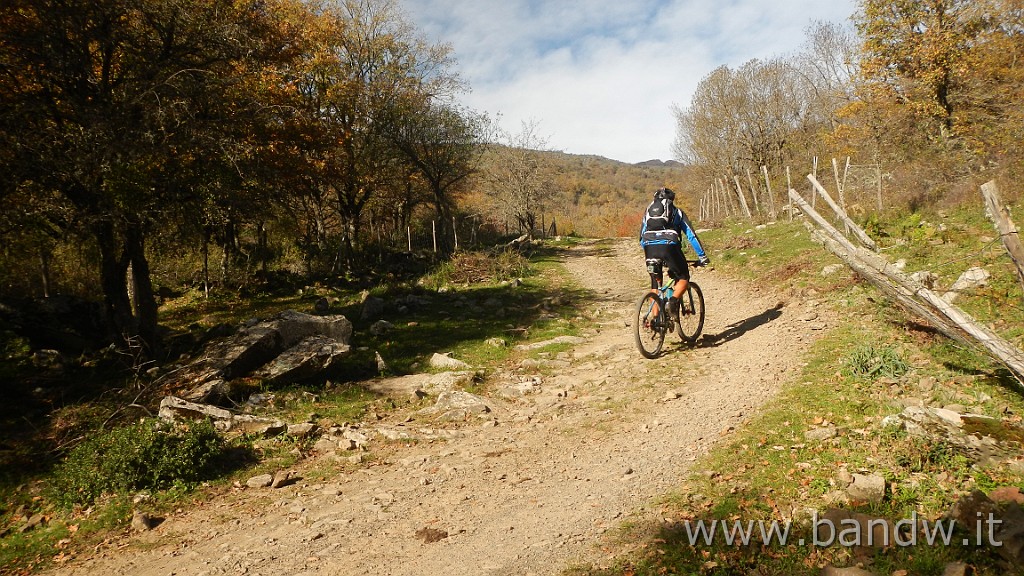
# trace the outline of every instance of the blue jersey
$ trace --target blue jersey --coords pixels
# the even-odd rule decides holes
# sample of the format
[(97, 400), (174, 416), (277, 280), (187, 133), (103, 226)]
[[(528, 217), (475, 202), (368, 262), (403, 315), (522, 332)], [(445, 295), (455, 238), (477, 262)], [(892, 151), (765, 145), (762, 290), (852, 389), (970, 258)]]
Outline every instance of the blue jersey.
[(645, 210), (645, 217), (642, 222), (640, 233), (640, 246), (657, 245), (682, 245), (681, 239), (684, 234), (693, 248), (698, 258), (703, 259), (706, 255), (702, 245), (685, 213), (673, 204), (671, 208), (667, 226), (662, 229), (648, 229), (647, 211)]

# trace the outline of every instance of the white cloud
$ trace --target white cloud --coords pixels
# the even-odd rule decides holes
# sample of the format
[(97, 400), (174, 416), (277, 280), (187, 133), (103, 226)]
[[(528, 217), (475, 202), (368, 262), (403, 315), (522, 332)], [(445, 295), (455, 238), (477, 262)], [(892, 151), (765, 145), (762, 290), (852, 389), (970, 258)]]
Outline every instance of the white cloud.
[(720, 65), (737, 67), (750, 60), (779, 57), (794, 53), (804, 41), (804, 30), (813, 20), (843, 22), (854, 12), (855, 0), (775, 0), (584, 0), (551, 2), (540, 0), (399, 0), (412, 21), (430, 41), (451, 43), (458, 65), (456, 70), (472, 89), (461, 100), (475, 110), (501, 116), (504, 129), (516, 134), (523, 122), (537, 121), (537, 134), (547, 139), (549, 147), (575, 154), (595, 154), (627, 162), (671, 158), (671, 147), (675, 137), (675, 122), (671, 105), (687, 106), (699, 81)]

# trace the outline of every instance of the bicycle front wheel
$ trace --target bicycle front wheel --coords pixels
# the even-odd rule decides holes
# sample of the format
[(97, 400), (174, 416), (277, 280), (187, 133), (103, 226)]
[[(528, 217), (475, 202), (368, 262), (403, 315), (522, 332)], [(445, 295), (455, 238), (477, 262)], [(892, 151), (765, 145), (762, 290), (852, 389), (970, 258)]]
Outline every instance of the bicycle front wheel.
[(664, 320), (664, 314), (659, 302), (659, 298), (654, 293), (648, 293), (639, 299), (636, 306), (633, 320), (635, 340), (637, 346), (643, 356), (650, 359), (654, 358), (658, 355), (662, 348), (667, 330), (667, 326)]
[(686, 292), (680, 299), (680, 311), (676, 314), (677, 322), (676, 327), (679, 337), (684, 341), (690, 344), (695, 344), (701, 333), (705, 318), (705, 312), (704, 299), (700, 288), (695, 282), (690, 282)]

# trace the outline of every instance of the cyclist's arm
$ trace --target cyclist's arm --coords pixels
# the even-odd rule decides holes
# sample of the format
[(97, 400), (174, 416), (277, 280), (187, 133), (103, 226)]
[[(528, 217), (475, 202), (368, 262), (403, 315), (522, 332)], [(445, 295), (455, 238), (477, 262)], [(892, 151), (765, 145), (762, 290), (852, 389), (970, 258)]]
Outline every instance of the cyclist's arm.
[(702, 244), (695, 232), (692, 225), (685, 214), (685, 213), (680, 210), (681, 221), (683, 230), (695, 253), (699, 260), (706, 258), (706, 254)]

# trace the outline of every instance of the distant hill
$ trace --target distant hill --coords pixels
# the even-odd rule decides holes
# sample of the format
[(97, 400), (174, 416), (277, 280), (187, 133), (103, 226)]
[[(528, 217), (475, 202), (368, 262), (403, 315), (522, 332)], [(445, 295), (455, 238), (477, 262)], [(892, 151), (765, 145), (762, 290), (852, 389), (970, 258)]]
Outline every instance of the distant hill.
[(634, 234), (639, 225), (639, 216), (656, 189), (663, 186), (677, 190), (677, 201), (686, 211), (694, 211), (696, 198), (688, 198), (689, 167), (677, 161), (651, 160), (639, 163), (626, 163), (595, 155), (577, 155), (560, 152), (544, 152), (543, 156), (556, 188), (545, 203), (545, 222), (556, 219), (562, 233), (574, 232), (587, 236), (628, 236)]
[(663, 161), (659, 159), (650, 160), (633, 164), (634, 166), (651, 167), (685, 168), (686, 165), (675, 160)]

